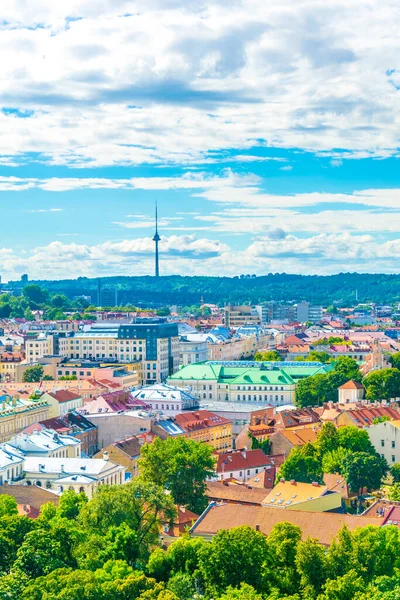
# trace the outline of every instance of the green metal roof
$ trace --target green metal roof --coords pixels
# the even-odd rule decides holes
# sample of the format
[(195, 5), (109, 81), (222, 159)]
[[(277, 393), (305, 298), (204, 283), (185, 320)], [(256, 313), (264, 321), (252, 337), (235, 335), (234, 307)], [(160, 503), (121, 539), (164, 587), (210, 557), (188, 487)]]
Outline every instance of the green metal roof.
[[(258, 367), (241, 367), (224, 366), (221, 363), (217, 364), (206, 362), (196, 363), (183, 367), (176, 373), (170, 376), (169, 380), (173, 381), (182, 380), (210, 380), (217, 381), (222, 384), (233, 385), (294, 385), (298, 380), (318, 374), (328, 372), (330, 369), (326, 366), (288, 367), (280, 368), (277, 362), (275, 367), (271, 369), (267, 369)], [(232, 365), (231, 361), (228, 365)]]

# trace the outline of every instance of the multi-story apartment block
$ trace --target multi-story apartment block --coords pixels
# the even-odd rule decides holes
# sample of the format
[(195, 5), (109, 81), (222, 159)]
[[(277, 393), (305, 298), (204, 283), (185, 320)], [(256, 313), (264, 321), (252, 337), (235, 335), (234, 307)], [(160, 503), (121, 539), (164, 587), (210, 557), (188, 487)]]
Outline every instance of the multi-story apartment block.
[(249, 324), (260, 324), (261, 320), (259, 315), (256, 309), (254, 309), (250, 306), (245, 305), (243, 306), (236, 306), (230, 305), (224, 308), (224, 323), (226, 327), (237, 328)]
[(67, 357), (71, 359), (85, 359), (106, 362), (140, 362), (142, 366), (142, 384), (150, 384), (162, 381), (179, 368), (179, 341), (177, 324), (168, 322), (162, 318), (137, 318), (134, 323), (113, 324), (109, 323), (94, 324), (88, 331), (72, 332), (61, 332), (50, 335), (39, 342), (38, 339), (29, 342), (28, 353), (33, 352), (32, 358), (36, 359), (47, 354), (55, 354)]

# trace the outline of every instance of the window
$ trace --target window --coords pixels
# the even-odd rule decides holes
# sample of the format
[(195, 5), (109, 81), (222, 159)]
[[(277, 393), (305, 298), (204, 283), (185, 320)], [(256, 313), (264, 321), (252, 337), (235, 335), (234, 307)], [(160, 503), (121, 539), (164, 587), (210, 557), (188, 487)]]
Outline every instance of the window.
[(394, 464), (395, 460), (395, 455), (392, 455), (392, 461)]
[(393, 448), (397, 447), (395, 445), (395, 441), (392, 441), (391, 444), (392, 444), (392, 448)]
[(383, 440), (381, 440), (381, 447), (384, 447), (385, 445), (385, 441)]

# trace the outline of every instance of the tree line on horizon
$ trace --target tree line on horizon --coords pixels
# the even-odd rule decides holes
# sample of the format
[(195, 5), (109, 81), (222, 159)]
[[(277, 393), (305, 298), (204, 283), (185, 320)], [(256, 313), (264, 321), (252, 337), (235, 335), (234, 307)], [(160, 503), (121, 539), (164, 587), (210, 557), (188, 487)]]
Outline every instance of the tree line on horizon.
[[(237, 277), (181, 276), (176, 275), (156, 277), (144, 276), (137, 277), (119, 276), (101, 278), (102, 287), (117, 287), (120, 304), (170, 305), (177, 304), (184, 306), (199, 305), (202, 297), (207, 302), (222, 306), (229, 303), (236, 304), (246, 303), (257, 304), (271, 300), (289, 302), (307, 301), (328, 306), (334, 303), (340, 306), (354, 306), (358, 302), (372, 302), (393, 305), (400, 302), (400, 275), (344, 273), (326, 276), (277, 273), (263, 276), (241, 279)], [(62, 294), (71, 299), (80, 295), (90, 295), (94, 304), (97, 297), (98, 279), (81, 277), (73, 280), (43, 280), (33, 282), (48, 290), (50, 294)]]

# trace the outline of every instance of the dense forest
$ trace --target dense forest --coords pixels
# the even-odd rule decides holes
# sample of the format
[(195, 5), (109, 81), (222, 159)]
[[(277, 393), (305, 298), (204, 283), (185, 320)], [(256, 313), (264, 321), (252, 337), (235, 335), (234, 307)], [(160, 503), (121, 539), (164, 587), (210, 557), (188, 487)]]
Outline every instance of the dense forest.
[[(150, 306), (156, 304), (164, 305), (168, 304), (191, 305), (200, 303), (202, 297), (206, 303), (223, 304), (228, 303), (239, 304), (248, 302), (255, 304), (271, 300), (290, 302), (305, 300), (327, 306), (336, 303), (342, 306), (355, 305), (357, 292), (358, 302), (375, 302), (381, 304), (392, 304), (400, 302), (400, 275), (344, 273), (329, 276), (282, 274), (269, 274), (265, 276), (241, 278), (237, 277), (211, 277), (167, 276), (158, 278), (152, 277), (108, 277), (100, 279), (102, 288), (116, 287), (118, 291), (118, 303)], [(54, 294), (64, 294), (70, 298), (81, 295), (91, 296), (94, 303), (97, 299), (98, 279), (82, 278), (72, 280), (48, 281), (34, 281)]]

